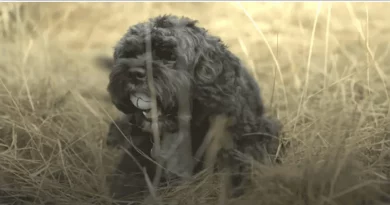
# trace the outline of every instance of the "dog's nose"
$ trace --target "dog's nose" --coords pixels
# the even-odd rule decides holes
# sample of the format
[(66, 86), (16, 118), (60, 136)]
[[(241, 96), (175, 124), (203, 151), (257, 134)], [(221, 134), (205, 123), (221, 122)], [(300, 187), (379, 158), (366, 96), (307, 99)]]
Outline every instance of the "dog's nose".
[(144, 69), (135, 67), (136, 68), (131, 68), (129, 69), (129, 73), (131, 77), (139, 80), (143, 80), (146, 76), (146, 73)]

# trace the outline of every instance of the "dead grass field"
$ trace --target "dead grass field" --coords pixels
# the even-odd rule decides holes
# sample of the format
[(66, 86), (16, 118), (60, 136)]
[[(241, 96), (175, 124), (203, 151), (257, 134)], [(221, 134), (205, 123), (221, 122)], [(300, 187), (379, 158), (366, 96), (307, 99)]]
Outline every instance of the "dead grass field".
[[(213, 34), (219, 35), (242, 60), (251, 68), (261, 87), (269, 114), (276, 116), (284, 123), (283, 139), (291, 145), (283, 159), (283, 165), (272, 167), (253, 166), (253, 179), (256, 184), (252, 191), (241, 198), (226, 202), (230, 204), (293, 205), (362, 205), (384, 193), (389, 193), (390, 161), (390, 79), (390, 23), (390, 3), (248, 3), (241, 3), (243, 9), (236, 3), (23, 3), (21, 8), (9, 3), (0, 3), (0, 185), (1, 195), (9, 198), (0, 198), (0, 204), (8, 204), (22, 200), (24, 195), (34, 199), (37, 205), (53, 200), (58, 204), (109, 204), (110, 200), (107, 196), (105, 178), (118, 154), (106, 149), (104, 143), (108, 122), (119, 113), (107, 100), (106, 88), (108, 81), (107, 73), (95, 64), (94, 58), (99, 55), (111, 55), (112, 47), (130, 25), (156, 15), (169, 13), (188, 16), (197, 20)], [(164, 202), (177, 202), (174, 204), (217, 204), (218, 187), (210, 176), (200, 178), (199, 182), (164, 193)]]

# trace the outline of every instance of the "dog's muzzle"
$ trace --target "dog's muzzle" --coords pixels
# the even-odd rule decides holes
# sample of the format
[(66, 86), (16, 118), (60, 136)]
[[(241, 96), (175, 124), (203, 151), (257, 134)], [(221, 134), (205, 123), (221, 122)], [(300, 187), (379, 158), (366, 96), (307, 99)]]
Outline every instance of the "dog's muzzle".
[[(151, 120), (152, 118), (152, 114), (151, 110), (152, 106), (152, 101), (150, 96), (144, 93), (134, 93), (130, 95), (130, 100), (135, 107), (141, 110), (144, 116), (147, 120)], [(158, 109), (157, 112), (157, 117), (159, 117), (161, 113), (160, 109)]]

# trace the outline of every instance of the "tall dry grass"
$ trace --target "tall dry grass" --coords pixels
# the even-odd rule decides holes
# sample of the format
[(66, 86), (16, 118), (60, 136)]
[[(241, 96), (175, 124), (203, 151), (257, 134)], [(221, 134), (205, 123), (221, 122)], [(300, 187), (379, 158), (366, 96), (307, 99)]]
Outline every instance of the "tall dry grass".
[[(105, 179), (119, 154), (104, 147), (104, 141), (108, 122), (118, 114), (115, 108), (109, 103), (105, 89), (108, 82), (107, 74), (94, 63), (95, 56), (111, 54), (113, 46), (130, 25), (156, 15), (169, 13), (188, 16), (197, 20), (213, 34), (220, 36), (230, 47), (252, 70), (260, 85), (269, 114), (276, 116), (285, 124), (283, 138), (289, 147), (283, 159), (283, 165), (272, 167), (253, 165), (253, 190), (241, 198), (226, 202), (230, 204), (260, 204), (264, 205), (293, 204), (341, 204), (367, 204), (371, 200), (376, 200), (380, 194), (388, 192), (390, 139), (389, 94), (390, 59), (389, 48), (390, 26), (389, 3), (291, 3), (230, 3), (0, 3), (0, 96), (0, 179), (1, 201), (9, 204), (26, 200), (30, 203), (42, 204), (49, 201), (59, 204), (107, 204), (112, 200), (108, 197)], [(179, 204), (217, 204), (219, 191), (212, 176), (206, 176), (195, 182), (163, 193), (164, 201)]]

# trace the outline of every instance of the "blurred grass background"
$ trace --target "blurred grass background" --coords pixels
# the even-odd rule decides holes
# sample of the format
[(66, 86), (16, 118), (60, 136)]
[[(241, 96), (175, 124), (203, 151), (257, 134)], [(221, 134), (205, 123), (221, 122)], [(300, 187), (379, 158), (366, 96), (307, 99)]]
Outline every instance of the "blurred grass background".
[[(295, 2), (283, 3), (271, 2), (167, 3), (93, 3), (82, 2), (78, 3), (0, 3), (0, 202), (7, 204), (28, 200), (27, 204), (43, 204), (48, 201), (54, 201), (58, 204), (108, 204), (111, 200), (107, 195), (106, 178), (119, 154), (104, 147), (105, 137), (109, 121), (117, 116), (118, 112), (109, 101), (106, 90), (109, 75), (95, 63), (96, 56), (111, 56), (113, 46), (129, 26), (157, 15), (166, 14), (184, 15), (199, 20), (199, 24), (223, 39), (226, 43), (250, 68), (260, 85), (269, 114), (278, 117), (284, 124), (283, 139), (290, 144), (282, 164), (275, 167), (267, 167), (259, 164), (253, 165), (253, 190), (238, 199), (230, 200), (225, 204), (260, 204), (264, 205), (293, 204), (300, 205), (369, 204), (381, 194), (389, 192), (390, 157), (389, 75), (390, 4), (385, 2), (336, 2)], [(200, 176), (198, 180), (187, 185), (163, 192), (164, 203), (175, 202), (179, 204), (217, 204), (219, 191), (213, 176)]]

